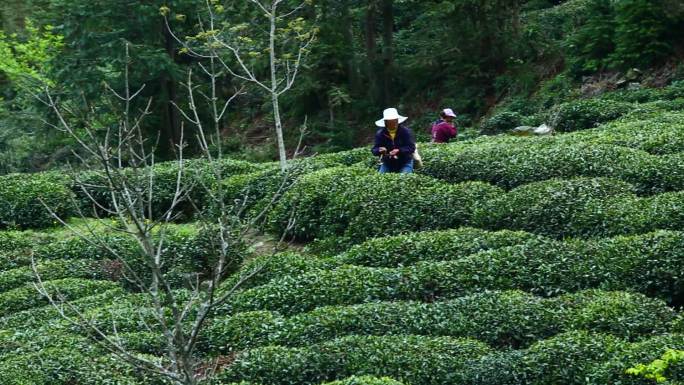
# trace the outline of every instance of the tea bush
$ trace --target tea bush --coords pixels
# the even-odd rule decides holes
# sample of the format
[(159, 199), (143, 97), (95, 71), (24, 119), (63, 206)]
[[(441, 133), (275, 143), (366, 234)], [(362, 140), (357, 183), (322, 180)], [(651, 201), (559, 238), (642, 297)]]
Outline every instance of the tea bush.
[[(220, 161), (210, 162), (204, 159), (184, 160), (182, 165), (177, 161), (157, 163), (151, 170), (126, 168), (120, 170), (120, 174), (114, 174), (114, 178), (121, 177), (120, 183), (125, 183), (130, 189), (139, 188), (145, 193), (151, 193), (152, 200), (151, 205), (154, 218), (164, 214), (172, 204), (176, 191), (179, 173), (183, 184), (188, 189), (186, 198), (181, 199), (175, 210), (185, 214), (184, 219), (189, 218), (193, 212), (192, 200), (201, 207), (208, 197), (206, 190), (214, 188), (218, 182), (217, 177), (224, 179), (234, 175), (239, 175), (262, 170), (265, 166), (248, 162), (229, 159), (224, 159)], [(79, 205), (84, 214), (91, 217), (95, 210), (101, 214), (106, 214), (96, 206), (88, 195), (92, 196), (99, 205), (109, 209), (113, 208), (112, 196), (109, 191), (107, 178), (103, 171), (88, 171), (76, 175), (78, 183), (72, 183), (71, 187), (78, 198)], [(150, 185), (150, 175), (153, 179)]]
[(395, 380), (388, 377), (384, 377), (360, 376), (354, 376), (341, 380), (335, 381), (326, 384), (329, 385), (404, 385), (400, 382)]
[(43, 228), (53, 226), (58, 223), (49, 211), (51, 210), (61, 218), (66, 218), (72, 215), (72, 193), (58, 178), (50, 174), (13, 174), (0, 177), (0, 228)]
[[(295, 226), (293, 234), (305, 239), (324, 238), (336, 235), (345, 237), (353, 242), (360, 242), (370, 237), (414, 231), (442, 229), (469, 224), (477, 206), (501, 193), (499, 189), (489, 185), (476, 182), (451, 185), (421, 175), (377, 174), (362, 175), (367, 171), (359, 171), (361, 175), (347, 170), (332, 169), (307, 175), (286, 194), (270, 217), (271, 231), (278, 234), (285, 230), (290, 213), (294, 212)], [(338, 187), (332, 187), (334, 182)]]
[[(112, 278), (106, 270), (106, 265), (108, 261), (82, 260), (74, 260), (66, 261), (60, 260), (58, 261), (48, 261), (36, 264), (36, 268), (42, 280), (53, 280), (65, 278), (111, 279)], [(0, 292), (4, 292), (21, 286), (28, 282), (32, 282), (36, 280), (35, 274), (32, 267), (22, 267), (14, 269), (0, 272)]]
[(468, 384), (530, 384), (549, 385), (562, 383), (567, 384), (585, 384), (587, 376), (594, 371), (597, 366), (614, 358), (624, 350), (628, 344), (617, 338), (612, 336), (580, 331), (574, 331), (559, 335), (543, 341), (538, 342), (525, 351), (496, 353), (476, 361), (468, 368), (466, 376)]
[(684, 122), (684, 112), (672, 112), (670, 113), (659, 113), (654, 116), (613, 122), (604, 125), (596, 129), (576, 132), (557, 137), (559, 141), (568, 144), (590, 143), (595, 144), (610, 144), (640, 149), (653, 154), (670, 154), (684, 152)]
[[(321, 385), (402, 385), (404, 384), (388, 377), (360, 376), (352, 376), (341, 380), (327, 382)], [(258, 384), (253, 384), (246, 381), (241, 381), (243, 382), (228, 384), (231, 385), (256, 385)]]
[(476, 213), (474, 222), (480, 227), (495, 229), (504, 228), (529, 231), (540, 234), (559, 238), (577, 236), (608, 236), (622, 234), (631, 234), (651, 230), (657, 228), (655, 221), (649, 214), (647, 201), (635, 197), (629, 184), (617, 180), (605, 178), (578, 178), (569, 180), (555, 179), (528, 184), (517, 188), (504, 195), (488, 201), (483, 209)]
[(496, 233), (474, 228), (460, 228), (449, 230), (411, 233), (404, 235), (376, 238), (354, 246), (334, 259), (339, 262), (345, 264), (379, 267), (394, 267), (414, 264), (421, 261), (455, 260), (482, 250), (494, 249), (519, 244), (538, 237), (532, 234), (519, 231), (502, 230)]
[[(684, 335), (680, 334), (662, 334), (664, 335), (654, 337), (630, 344), (611, 359), (599, 365), (590, 373), (588, 373), (589, 384), (596, 385), (611, 383), (619, 385), (643, 385), (652, 384), (653, 381), (631, 375), (626, 373), (628, 369), (640, 363), (647, 363), (659, 358), (668, 349), (684, 349)], [(671, 374), (676, 378), (682, 379), (684, 372), (684, 366), (680, 363), (669, 369), (669, 374)]]
[(483, 134), (495, 134), (511, 130), (523, 124), (524, 117), (520, 113), (513, 111), (501, 111), (488, 118), (481, 124), (480, 129)]
[(557, 131), (564, 132), (568, 132), (582, 130), (596, 127), (602, 124), (616, 119), (626, 114), (633, 108), (632, 104), (600, 99), (585, 99), (567, 102), (559, 105), (551, 112), (551, 118), (550, 123)]
[[(101, 293), (108, 290), (114, 289), (119, 285), (110, 281), (101, 281), (72, 278), (66, 278), (57, 280), (44, 282), (46, 287), (55, 296), (57, 292), (66, 299), (72, 300)], [(47, 299), (40, 294), (32, 284), (30, 284), (1, 293), (0, 294), (0, 318), (18, 311), (29, 309), (34, 307), (48, 305)]]
[[(282, 172), (279, 168), (266, 168), (265, 170), (247, 174), (235, 176), (226, 179), (222, 182), (227, 206), (239, 214), (254, 217), (260, 214), (264, 209), (272, 207), (290, 188), (300, 177), (328, 167), (327, 162), (317, 162), (315, 157), (294, 161), (290, 163), (286, 172)], [(211, 205), (205, 209), (213, 216), (219, 215), (218, 208)]]
[[(475, 180), (488, 182), (509, 190), (524, 184), (555, 178), (592, 177), (611, 177), (632, 183), (639, 193), (648, 193), (678, 190), (683, 183), (669, 175), (673, 171), (680, 175), (684, 166), (673, 163), (669, 164), (660, 157), (653, 156), (643, 151), (611, 145), (576, 143), (564, 143), (552, 138), (547, 138), (519, 143), (513, 146), (507, 143), (494, 143), (487, 145), (462, 148), (448, 148), (435, 156), (425, 160), (425, 167), (418, 172), (454, 183)], [(665, 171), (661, 168), (667, 164), (669, 170)]]
[(226, 382), (244, 381), (277, 385), (296, 384), (317, 384), (322, 382), (340, 379), (354, 375), (388, 376), (402, 382), (418, 385), (432, 385), (447, 383), (459, 383), (464, 369), (469, 361), (490, 352), (486, 345), (472, 340), (443, 337), (403, 336), (353, 336), (303, 348), (287, 348), (274, 346), (255, 349), (238, 354), (233, 364), (219, 374), (218, 380)]
[[(86, 240), (68, 232), (51, 237), (51, 242), (43, 244), (39, 243), (31, 251), (17, 251), (10, 254), (12, 258), (0, 256), (0, 268), (4, 265), (10, 269), (29, 265), (31, 256), (38, 261), (63, 260), (109, 260), (108, 264), (103, 261), (102, 270), (107, 270), (114, 277), (119, 276), (126, 271), (119, 259), (131, 266), (140, 277), (149, 276), (149, 271), (143, 261), (142, 252), (138, 243), (132, 236), (101, 231), (96, 231), (92, 239)], [(206, 271), (209, 267), (211, 260), (216, 252), (215, 237), (212, 229), (204, 226), (175, 225), (166, 227), (162, 252), (165, 261), (164, 272), (171, 283), (178, 285), (183, 283), (184, 277), (187, 273)], [(229, 250), (229, 258), (226, 273), (234, 272), (241, 264), (246, 251), (239, 243), (234, 250)], [(36, 239), (32, 233), (22, 234), (28, 240)]]
[[(4, 316), (0, 316), (0, 321), (4, 328), (24, 330), (39, 329), (51, 321), (60, 317), (55, 308), (51, 306), (45, 306), (14, 312)], [(112, 303), (123, 299), (127, 295), (123, 288), (117, 287), (94, 294), (75, 299), (70, 302), (72, 306), (82, 312), (88, 311), (88, 309), (100, 308)]]
[(635, 291), (680, 304), (684, 288), (680, 272), (684, 263), (684, 235), (680, 232), (660, 231), (643, 235), (590, 241), (570, 241), (534, 240), (518, 245), (483, 251), (454, 261), (434, 262), (423, 262), (403, 268), (377, 268), (354, 266), (343, 266), (333, 270), (317, 270), (297, 276), (286, 276), (274, 279), (266, 284), (238, 293), (230, 304), (231, 311), (273, 310), (286, 315), (309, 311), (318, 307), (333, 305), (348, 305), (375, 301), (398, 300), (414, 300), (431, 301), (437, 298), (453, 298), (485, 290), (500, 290), (519, 289), (546, 296), (592, 288)]
[[(335, 268), (340, 265), (339, 261), (328, 258), (321, 258), (313, 256), (290, 253), (280, 253), (273, 256), (269, 255), (251, 258), (241, 267), (237, 273), (229, 277), (222, 285), (225, 287), (232, 287), (236, 285), (245, 277), (252, 276), (247, 280), (240, 285), (241, 289), (257, 286), (266, 283), (275, 278), (291, 275), (297, 275), (313, 271)], [(258, 273), (253, 275), (256, 270)]]
[[(627, 343), (612, 336), (581, 331), (572, 331), (537, 343), (525, 350), (496, 352), (472, 361), (466, 375), (469, 384), (531, 384), (550, 385), (558, 383), (600, 385), (607, 384), (628, 385), (646, 385), (654, 382), (627, 374), (626, 370), (638, 363), (647, 362), (656, 358), (669, 348), (680, 349), (684, 346), (684, 336), (677, 334), (668, 334), (652, 337), (639, 342)], [(683, 367), (679, 365), (674, 370), (681, 375)]]
[(395, 335), (406, 334), (473, 338), (493, 346), (519, 348), (567, 330), (589, 330), (631, 339), (667, 332), (675, 318), (675, 312), (662, 301), (631, 293), (619, 292), (588, 291), (547, 299), (516, 291), (478, 293), (451, 300), (429, 303), (407, 302), (392, 302), (370, 303), (351, 306), (323, 307), (287, 318), (276, 313), (264, 311), (241, 313), (229, 318), (217, 318), (208, 328), (202, 346), (214, 354), (228, 354), (232, 351), (269, 345), (304, 346), (350, 335)]

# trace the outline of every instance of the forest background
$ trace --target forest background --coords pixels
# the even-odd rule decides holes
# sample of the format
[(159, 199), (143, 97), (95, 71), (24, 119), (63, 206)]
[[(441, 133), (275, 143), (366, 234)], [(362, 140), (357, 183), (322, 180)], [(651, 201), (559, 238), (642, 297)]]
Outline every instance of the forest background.
[[(411, 119), (411, 124), (419, 139), (426, 140), (429, 127), (440, 108), (449, 107), (458, 111), (462, 139), (501, 132), (516, 125), (544, 123), (523, 119), (567, 100), (630, 85), (661, 86), (683, 77), (684, 2), (680, 0), (434, 0), (318, 0), (304, 3), (293, 22), (278, 26), (284, 37), (289, 29), (307, 28), (316, 33), (293, 89), (280, 98), (287, 148), (294, 149), (302, 123), (307, 122), (308, 134), (304, 139), (308, 153), (336, 151), (365, 144), (374, 132), (373, 122), (385, 106), (396, 106)], [(158, 159), (173, 159), (184, 121), (172, 104), (189, 104), (182, 86), (192, 68), (200, 91), (210, 83), (197, 68), (203, 60), (188, 53), (183, 44), (188, 37), (197, 37), (207, 17), (207, 4), (225, 28), (241, 38), (247, 48), (250, 68), (258, 75), (267, 75), (269, 68), (263, 15), (250, 1), (210, 2), (191, 0), (142, 1), (42, 0), (4, 0), (0, 7), (0, 173), (28, 172), (57, 168), (73, 162), (79, 147), (74, 138), (52, 127), (55, 118), (36, 96), (47, 85), (64, 106), (70, 106), (76, 123), (94, 115), (101, 126), (114, 125), (118, 112), (103, 90), (104, 82), (114, 89), (121, 89), (126, 61), (124, 46), (130, 44), (130, 89), (145, 85), (140, 103), (152, 98), (152, 114), (145, 121), (145, 131), (152, 142), (158, 141)], [(272, 105), (262, 89), (224, 72), (219, 80), (218, 94), (223, 99), (246, 87), (222, 118), (222, 148), (231, 157), (253, 161), (276, 160), (277, 152), (273, 131)]]

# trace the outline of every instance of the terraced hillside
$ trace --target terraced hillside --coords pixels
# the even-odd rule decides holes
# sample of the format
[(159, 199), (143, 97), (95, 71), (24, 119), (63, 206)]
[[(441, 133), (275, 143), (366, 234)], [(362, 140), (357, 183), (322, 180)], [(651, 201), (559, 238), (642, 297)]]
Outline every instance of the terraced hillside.
[[(270, 257), (241, 253), (225, 289), (258, 266), (266, 266), (211, 317), (197, 350), (203, 361), (218, 363), (215, 384), (311, 385), (556, 384), (649, 384), (653, 381), (625, 374), (627, 368), (659, 358), (666, 349), (684, 349), (684, 319), (679, 309), (684, 300), (684, 111), (679, 110), (682, 95), (668, 89), (658, 94), (659, 102), (636, 100), (628, 93), (577, 104), (582, 117), (561, 113), (563, 132), (548, 138), (499, 136), (445, 145), (420, 145), (426, 164), (416, 175), (378, 175), (366, 148), (299, 160), (293, 164), (291, 179), (264, 224), (264, 231), (277, 234), (284, 230), (292, 211), (297, 219), (290, 235), (308, 248)], [(61, 215), (75, 214), (70, 197), (85, 207), (84, 198), (62, 175), (48, 174), (0, 176), (0, 293), (0, 384), (162, 384), (166, 381), (129, 368), (78, 329), (61, 318), (33, 286), (36, 268), (49, 289), (71, 301), (67, 313), (78, 312), (131, 350), (150, 357), (159, 357), (164, 343), (145, 307), (146, 299), (126, 283), (120, 261), (55, 225), (38, 199), (53, 204)], [(193, 221), (191, 207), (174, 227), (165, 250), (167, 273), (178, 285), (178, 296), (184, 295), (184, 275), (204, 269), (211, 263), (211, 235)], [(212, 180), (199, 161), (190, 166), (190, 176), (225, 185), (234, 201), (250, 191), (245, 217), (259, 210), (277, 189), (282, 178), (274, 165), (225, 161), (226, 180)], [(136, 244), (129, 238), (110, 236), (100, 228), (108, 243), (144, 274)], [(157, 199), (161, 208), (171, 195), (177, 164), (159, 164)], [(622, 113), (606, 117), (604, 101), (621, 97)], [(681, 379), (681, 366), (675, 365), (666, 374)], [(93, 171), (81, 177), (96, 181), (103, 176)], [(102, 206), (108, 205), (107, 194), (100, 195)]]

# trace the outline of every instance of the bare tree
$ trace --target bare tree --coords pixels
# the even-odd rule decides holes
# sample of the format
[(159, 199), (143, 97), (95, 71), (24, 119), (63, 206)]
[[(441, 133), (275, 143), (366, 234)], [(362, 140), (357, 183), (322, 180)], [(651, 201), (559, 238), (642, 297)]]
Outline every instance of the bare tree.
[[(184, 153), (185, 138), (177, 145), (178, 167), (174, 192), (168, 206), (161, 212), (153, 208), (153, 193), (156, 181), (154, 150), (157, 142), (148, 140), (141, 129), (143, 120), (150, 112), (151, 100), (139, 111), (132, 111), (132, 105), (143, 89), (131, 90), (128, 86), (128, 65), (124, 71), (124, 89), (119, 91), (106, 86), (123, 110), (115, 127), (107, 127), (103, 133), (96, 122), (86, 122), (81, 132), (70, 124), (68, 116), (72, 111), (51, 94), (47, 87), (41, 100), (50, 108), (58, 123), (53, 125), (71, 135), (87, 154), (80, 158), (85, 166), (91, 166), (91, 159), (97, 160), (103, 183), (97, 186), (80, 179), (77, 172), (73, 183), (92, 204), (92, 213), (79, 209), (79, 217), (95, 217), (95, 225), (88, 221), (81, 227), (75, 227), (53, 213), (58, 220), (85, 241), (104, 249), (124, 266), (124, 276), (144, 298), (143, 303), (132, 317), (141, 319), (148, 331), (159, 333), (163, 338), (163, 358), (155, 359), (136, 353), (125, 346), (115, 324), (106, 330), (97, 324), (41, 278), (35, 260), (32, 267), (37, 278), (36, 287), (65, 320), (83, 330), (93, 341), (134, 367), (166, 378), (177, 384), (196, 385), (213, 373), (203, 369), (213, 366), (197, 357), (196, 347), (207, 320), (219, 305), (225, 304), (240, 287), (263, 269), (263, 264), (243, 273), (226, 288), (221, 285), (226, 278), (232, 250), (275, 204), (275, 198), (270, 200), (260, 212), (245, 220), (239, 215), (245, 206), (239, 202), (227, 202), (226, 192), (221, 183), (211, 183), (192, 177), (187, 171)], [(202, 188), (218, 215), (212, 217), (209, 223), (216, 231), (216, 261), (209, 271), (197, 272), (188, 277), (184, 294), (167, 279), (164, 248), (170, 226), (178, 216), (181, 203), (188, 203), (192, 189)], [(177, 107), (184, 118), (196, 128), (196, 139), (215, 181), (221, 181), (224, 177), (220, 162), (223, 157), (220, 146), (213, 146), (220, 141), (220, 122), (234, 98), (242, 94), (241, 88), (226, 100), (220, 101), (217, 95), (217, 82), (221, 75), (214, 57), (200, 67), (204, 77), (209, 79), (205, 92), (193, 83), (193, 73), (189, 72), (185, 86), (189, 102), (186, 108)], [(105, 240), (98, 228), (104, 228), (110, 233), (126, 235), (136, 239), (144, 265), (144, 275), (128, 264), (127, 259)], [(201, 116), (197, 98), (205, 102), (210, 112), (209, 123)], [(288, 175), (284, 173), (283, 181), (274, 196), (278, 195), (287, 183)], [(104, 204), (95, 190), (107, 193), (108, 203)], [(285, 231), (274, 248), (273, 253), (284, 243)], [(130, 66), (130, 56), (126, 45), (126, 58)], [(116, 217), (115, 225), (105, 217)]]
[[(243, 23), (236, 25), (228, 25), (221, 23), (218, 14), (222, 13), (223, 7), (213, 0), (206, 0), (207, 14), (208, 20), (201, 20), (200, 25), (201, 32), (195, 36), (184, 40), (173, 34), (174, 38), (183, 45), (185, 53), (201, 58), (214, 58), (233, 77), (255, 85), (269, 94), (271, 100), (281, 170), (285, 171), (287, 164), (287, 153), (284, 139), (280, 105), (280, 97), (293, 87), (311, 45), (315, 40), (317, 30), (315, 25), (308, 25), (303, 18), (298, 16), (310, 3), (306, 0), (294, 6), (288, 6), (289, 0), (243, 0), (255, 6), (258, 13), (266, 19), (267, 32), (256, 38), (246, 36), (248, 30), (261, 31), (259, 23)], [(260, 38), (265, 38), (268, 55), (268, 75), (261, 77), (252, 65), (254, 59), (261, 56), (261, 46), (264, 42)], [(170, 12), (170, 8), (162, 7), (161, 12), (167, 23), (167, 28), (171, 31), (167, 16)]]

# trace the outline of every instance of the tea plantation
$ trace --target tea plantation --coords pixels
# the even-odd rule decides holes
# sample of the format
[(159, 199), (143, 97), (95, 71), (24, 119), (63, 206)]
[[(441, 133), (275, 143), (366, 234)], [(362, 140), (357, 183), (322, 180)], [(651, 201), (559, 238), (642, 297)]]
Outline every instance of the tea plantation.
[[(420, 144), (425, 165), (413, 175), (378, 175), (367, 147), (293, 161), (291, 176), (263, 224), (263, 231), (276, 235), (286, 229), (291, 212), (297, 220), (290, 236), (307, 248), (270, 257), (251, 254), (248, 249), (237, 251), (232, 273), (220, 290), (226, 290), (258, 265), (266, 266), (212, 315), (198, 345), (198, 355), (207, 362), (221, 362), (211, 384), (296, 385), (468, 385), (650, 384), (655, 382), (625, 373), (628, 368), (657, 359), (668, 349), (684, 349), (684, 209), (684, 113), (678, 92), (656, 102), (625, 93), (560, 105), (555, 124), (560, 132), (550, 137), (491, 136), (445, 145)], [(77, 210), (94, 212), (86, 197), (66, 176), (50, 173), (0, 176), (0, 384), (154, 384), (169, 382), (129, 367), (92, 340), (86, 331), (63, 320), (34, 287), (36, 268), (49, 291), (62, 295), (95, 326), (114, 335), (126, 348), (151, 358), (160, 357), (164, 344), (151, 316), (141, 312), (147, 300), (126, 282), (121, 264), (104, 249), (87, 243), (56, 224), (40, 202), (48, 203), (63, 217), (75, 216)], [(231, 202), (249, 192), (243, 216), (255, 215), (278, 190), (282, 179), (276, 165), (227, 160), (220, 164), (226, 179), (215, 181), (201, 160), (189, 163), (187, 178), (202, 178), (209, 186), (225, 186)], [(166, 273), (182, 298), (186, 273), (202, 271), (212, 265), (211, 232), (196, 223), (189, 203), (169, 233), (164, 252)], [(124, 236), (112, 236), (105, 227), (95, 230), (141, 275), (146, 274), (136, 242)], [(162, 210), (172, 198), (178, 164), (158, 164), (154, 210)], [(93, 170), (79, 176), (96, 186), (103, 176)], [(102, 206), (112, 205), (105, 191), (92, 190)], [(670, 379), (684, 375), (684, 368), (676, 364), (668, 369)], [(206, 201), (199, 190), (189, 194), (197, 202)]]

